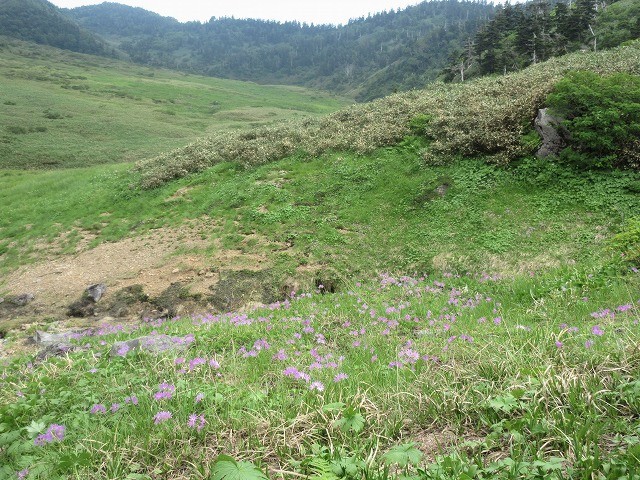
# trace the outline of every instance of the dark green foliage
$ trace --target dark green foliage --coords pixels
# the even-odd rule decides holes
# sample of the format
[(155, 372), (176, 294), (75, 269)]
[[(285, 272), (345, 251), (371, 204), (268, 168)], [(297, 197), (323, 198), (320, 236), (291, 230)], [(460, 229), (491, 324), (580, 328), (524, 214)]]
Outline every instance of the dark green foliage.
[(32, 41), (36, 43), (54, 46), (59, 48), (78, 52), (110, 56), (116, 55), (114, 50), (108, 47), (103, 41), (87, 31), (82, 29), (72, 21), (61, 14), (55, 6), (46, 0), (1, 0), (0, 5), (0, 33), (23, 40)]
[(623, 260), (637, 267), (640, 267), (640, 216), (629, 220), (622, 230), (612, 239), (612, 245), (615, 250), (621, 254)]
[(561, 152), (561, 158), (582, 167), (627, 167), (640, 168), (640, 76), (621, 73), (606, 77), (602, 77), (592, 72), (573, 72), (558, 83), (554, 91), (548, 98), (548, 104), (557, 114), (566, 119), (564, 123), (572, 137), (568, 139), (568, 148)]
[[(561, 1), (554, 4), (545, 0), (536, 0), (514, 5), (508, 3), (497, 12), (494, 18), (480, 28), (473, 39), (469, 38), (466, 42), (474, 47), (461, 61), (459, 53), (450, 58), (442, 76), (445, 81), (460, 81), (476, 76), (512, 72), (557, 56), (587, 48), (594, 51), (617, 46), (640, 35), (640, 3), (636, 0), (622, 0), (597, 10), (593, 0), (577, 0), (570, 5)], [(461, 69), (464, 65), (464, 79)]]
[(610, 5), (598, 16), (597, 31), (599, 37), (598, 42), (600, 48), (609, 48), (615, 46), (632, 39), (640, 38), (640, 2), (637, 0), (620, 0)]
[(278, 22), (248, 19), (214, 18), (205, 23), (195, 22), (182, 23), (140, 9), (109, 3), (76, 8), (65, 12), (87, 29), (115, 39), (118, 46), (136, 62), (156, 66), (162, 66), (219, 77), (255, 81), (261, 83), (300, 84), (355, 95), (358, 100), (368, 100), (387, 95), (395, 91), (421, 87), (435, 78), (446, 63), (451, 49), (462, 47), (465, 38), (470, 36), (493, 15), (495, 8), (491, 3), (450, 0), (426, 2), (400, 10), (392, 10), (353, 20), (343, 26), (301, 24), (297, 22)]

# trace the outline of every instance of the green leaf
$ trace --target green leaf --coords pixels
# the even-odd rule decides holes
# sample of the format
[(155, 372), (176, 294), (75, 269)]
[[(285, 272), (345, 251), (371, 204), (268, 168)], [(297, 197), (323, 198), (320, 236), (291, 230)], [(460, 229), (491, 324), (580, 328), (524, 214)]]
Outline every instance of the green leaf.
[(386, 464), (396, 464), (403, 468), (409, 465), (416, 466), (421, 460), (423, 454), (416, 447), (416, 443), (410, 443), (406, 444), (400, 445), (394, 447), (382, 456), (383, 460)]
[(28, 433), (32, 438), (45, 431), (45, 430), (47, 426), (44, 422), (40, 422), (32, 421), (31, 423), (26, 429)]
[(365, 420), (363, 416), (358, 412), (350, 408), (344, 412), (343, 417), (342, 417), (333, 423), (340, 428), (343, 432), (353, 431), (354, 433), (358, 433), (363, 430), (365, 424)]
[(252, 463), (243, 461), (238, 462), (231, 457), (226, 455), (220, 455), (216, 460), (211, 475), (211, 480), (268, 480), (268, 477)]
[(344, 403), (340, 402), (334, 402), (336, 403), (331, 403), (323, 406), (322, 409), (325, 412), (330, 413), (338, 411), (342, 411), (345, 407), (346, 406)]

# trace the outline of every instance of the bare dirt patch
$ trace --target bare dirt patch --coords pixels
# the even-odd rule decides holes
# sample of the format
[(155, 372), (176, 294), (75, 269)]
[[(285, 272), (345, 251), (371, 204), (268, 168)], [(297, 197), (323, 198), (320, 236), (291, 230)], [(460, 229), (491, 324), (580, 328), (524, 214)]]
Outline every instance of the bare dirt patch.
[(138, 284), (143, 286), (144, 292), (151, 297), (157, 296), (172, 284), (179, 282), (187, 286), (193, 292), (208, 292), (219, 280), (218, 270), (262, 269), (269, 265), (268, 259), (265, 255), (221, 248), (219, 242), (189, 230), (189, 225), (178, 229), (165, 228), (154, 230), (138, 237), (124, 239), (117, 242), (101, 244), (92, 249), (85, 249), (74, 254), (50, 257), (36, 264), (25, 266), (8, 275), (2, 286), (3, 291), (15, 295), (27, 292), (36, 295), (31, 311), (38, 316), (63, 317), (68, 305), (79, 297), (89, 284), (104, 283), (108, 288), (104, 301), (109, 301), (111, 295), (123, 288)]

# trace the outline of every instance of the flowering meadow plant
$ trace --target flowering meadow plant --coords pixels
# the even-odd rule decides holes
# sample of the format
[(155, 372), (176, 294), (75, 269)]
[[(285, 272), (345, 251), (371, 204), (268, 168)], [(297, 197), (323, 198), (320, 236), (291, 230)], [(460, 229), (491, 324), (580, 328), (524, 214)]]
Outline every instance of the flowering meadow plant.
[[(461, 437), (478, 438), (480, 426), (489, 421), (491, 428), (480, 435), (484, 445), (513, 445), (509, 458), (529, 465), (547, 458), (545, 454), (525, 448), (534, 439), (554, 443), (554, 452), (565, 452), (559, 465), (573, 472), (600, 471), (603, 465), (577, 462), (567, 454), (580, 442), (581, 448), (597, 448), (592, 432), (579, 437), (569, 435), (572, 425), (560, 423), (565, 415), (577, 415), (584, 421), (596, 421), (591, 408), (609, 412), (596, 418), (601, 428), (620, 428), (628, 424), (620, 420), (640, 406), (634, 378), (638, 368), (628, 347), (640, 339), (640, 297), (630, 299), (625, 285), (596, 289), (568, 304), (563, 296), (549, 296), (543, 310), (524, 312), (509, 292), (515, 279), (446, 273), (440, 276), (398, 277), (388, 274), (338, 294), (293, 295), (288, 302), (254, 311), (148, 321), (128, 334), (189, 335), (191, 347), (185, 352), (138, 355), (135, 363), (125, 357), (105, 355), (123, 331), (102, 326), (78, 340), (90, 347), (69, 357), (78, 368), (68, 369), (64, 360), (54, 359), (38, 365), (15, 362), (2, 368), (2, 392), (16, 392), (0, 412), (1, 428), (17, 428), (12, 436), (0, 432), (0, 442), (23, 437), (23, 446), (0, 451), (0, 458), (13, 469), (13, 477), (68, 475), (74, 467), (93, 472), (94, 478), (121, 477), (155, 468), (153, 459), (163, 454), (162, 473), (170, 477), (186, 467), (174, 458), (187, 458), (193, 472), (207, 473), (210, 444), (232, 454), (261, 464), (270, 452), (282, 452), (266, 461), (274, 471), (292, 468), (304, 473), (303, 466), (287, 466), (288, 458), (330, 461), (319, 446), (325, 434), (339, 449), (340, 463), (352, 457), (356, 470), (381, 469), (393, 460), (413, 472), (424, 459), (418, 452), (426, 435), (439, 441), (438, 452), (457, 455), (454, 427)], [(503, 437), (501, 427), (509, 422), (516, 422), (526, 414), (542, 425), (555, 423), (554, 429), (522, 430), (521, 437)], [(60, 419), (60, 423), (21, 425), (37, 405), (37, 415)], [(609, 454), (617, 462), (624, 461), (626, 449), (622, 444)], [(480, 454), (487, 471), (502, 465)], [(369, 449), (373, 440), (381, 445), (377, 456)], [(131, 458), (130, 463), (116, 463), (114, 455)], [(369, 468), (361, 460), (373, 454)], [(33, 431), (32, 441), (24, 442), (28, 431)], [(112, 452), (105, 460), (102, 448)], [(31, 453), (15, 455), (22, 448)], [(52, 373), (57, 381), (46, 381)], [(102, 382), (91, 381), (99, 374)]]

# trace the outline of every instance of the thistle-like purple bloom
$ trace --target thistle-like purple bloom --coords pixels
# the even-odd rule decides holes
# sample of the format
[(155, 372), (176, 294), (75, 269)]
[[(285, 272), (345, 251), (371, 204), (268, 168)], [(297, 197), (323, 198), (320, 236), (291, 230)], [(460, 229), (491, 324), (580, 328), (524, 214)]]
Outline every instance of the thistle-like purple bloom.
[(602, 329), (601, 329), (599, 325), (596, 325), (592, 327), (592, 334), (594, 335), (601, 336), (604, 334), (604, 330)]
[(345, 380), (349, 377), (348, 376), (346, 373), (342, 373), (342, 372), (336, 375), (333, 380), (336, 383)]
[(43, 446), (48, 443), (52, 443), (58, 441), (62, 441), (64, 438), (66, 427), (62, 425), (56, 424), (51, 424), (45, 433), (40, 435), (34, 439), (34, 444), (37, 446)]
[(201, 415), (191, 414), (187, 423), (188, 428), (196, 428), (199, 433), (204, 427), (206, 423), (206, 421), (204, 417), (204, 415)]
[(311, 383), (309, 387), (310, 390), (316, 390), (320, 392), (321, 392), (325, 389), (324, 384), (318, 381), (315, 381)]
[(157, 413), (154, 417), (154, 422), (155, 424), (159, 424), (164, 422), (172, 418), (172, 416), (171, 412), (167, 411), (162, 411)]
[(167, 383), (163, 383), (158, 386), (159, 390), (154, 396), (155, 400), (171, 399), (175, 390), (175, 386)]
[(91, 409), (90, 412), (91, 414), (106, 413), (106, 407), (102, 404), (94, 404)]

